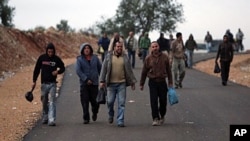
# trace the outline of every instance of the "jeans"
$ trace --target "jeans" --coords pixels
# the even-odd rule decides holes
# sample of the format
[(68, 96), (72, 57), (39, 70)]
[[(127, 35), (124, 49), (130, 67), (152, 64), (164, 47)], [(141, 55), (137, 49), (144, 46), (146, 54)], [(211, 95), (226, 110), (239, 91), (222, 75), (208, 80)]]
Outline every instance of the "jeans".
[[(132, 67), (133, 68), (135, 68), (135, 53), (137, 52), (130, 50), (128, 50), (128, 56), (130, 63), (131, 61)], [(131, 60), (131, 56), (132, 58), (132, 63)]]
[(87, 121), (91, 120), (90, 119), (89, 108), (89, 103), (91, 103), (92, 111), (93, 115), (98, 113), (99, 109), (99, 105), (96, 101), (96, 99), (98, 92), (98, 85), (82, 85), (80, 88), (80, 95), (81, 101), (83, 112), (83, 119)]
[(227, 82), (228, 80), (230, 70), (230, 66), (231, 62), (229, 61), (220, 61), (221, 71), (221, 76), (222, 82)]
[(181, 59), (173, 58), (172, 73), (174, 75), (171, 75), (175, 78), (173, 78), (175, 86), (176, 85), (177, 86), (182, 83), (183, 80), (185, 76), (185, 64), (184, 59)]
[(103, 51), (105, 52), (101, 54), (102, 63), (104, 61), (106, 54), (107, 56), (108, 50), (105, 50), (107, 51)]
[(125, 110), (126, 94), (126, 83), (112, 83), (108, 85), (107, 90), (107, 102), (109, 118), (113, 118), (114, 116), (114, 103), (116, 98), (117, 98), (118, 104), (117, 122), (117, 124), (124, 124), (124, 114)]
[(143, 49), (142, 53), (142, 57), (143, 63), (145, 59), (148, 54), (148, 49)]
[(55, 104), (56, 100), (56, 83), (43, 83), (41, 86), (41, 99), (43, 107), (43, 120), (48, 120), (50, 124), (50, 122), (55, 122), (56, 116), (56, 102)]
[(193, 51), (192, 50), (188, 50), (187, 48), (186, 52), (187, 56), (187, 63), (189, 68), (192, 68), (193, 64)]
[(211, 52), (211, 48), (212, 46), (211, 42), (207, 42), (206, 44), (206, 48), (208, 53)]
[[(148, 86), (149, 84), (150, 95), (150, 99), (152, 115), (153, 120), (155, 119), (159, 119), (164, 117), (166, 113), (167, 109), (167, 90), (168, 92), (167, 83), (164, 81), (160, 82), (156, 82), (153, 80), (149, 79)], [(159, 102), (159, 107), (158, 105)]]

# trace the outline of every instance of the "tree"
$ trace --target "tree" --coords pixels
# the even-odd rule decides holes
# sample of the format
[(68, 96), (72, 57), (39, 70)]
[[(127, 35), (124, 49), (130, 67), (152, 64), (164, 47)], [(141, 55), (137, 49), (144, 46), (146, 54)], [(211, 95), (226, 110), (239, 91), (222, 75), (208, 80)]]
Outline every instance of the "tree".
[(109, 30), (117, 30), (121, 32), (124, 36), (128, 35), (129, 31), (133, 31), (137, 33), (141, 31), (145, 31), (150, 32), (148, 31), (158, 30), (164, 32), (171, 32), (175, 30), (176, 28), (176, 24), (179, 22), (184, 22), (182, 5), (176, 2), (176, 0), (122, 0), (114, 17), (105, 21), (103, 24), (99, 24), (99, 27), (107, 27), (112, 28)]
[(12, 19), (14, 15), (14, 12), (15, 8), (13, 7), (8, 6), (8, 4), (9, 0), (0, 0), (0, 11), (1, 23), (5, 26), (9, 27), (13, 27), (14, 25), (12, 23)]
[(59, 25), (58, 23), (56, 26), (56, 28), (60, 31), (65, 31), (66, 33), (70, 31), (70, 26), (68, 25), (68, 21), (66, 20), (61, 20)]

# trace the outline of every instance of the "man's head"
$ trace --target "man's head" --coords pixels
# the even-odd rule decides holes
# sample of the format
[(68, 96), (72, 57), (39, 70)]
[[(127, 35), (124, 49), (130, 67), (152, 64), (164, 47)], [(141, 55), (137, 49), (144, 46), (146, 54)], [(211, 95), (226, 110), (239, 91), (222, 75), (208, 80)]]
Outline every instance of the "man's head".
[(119, 33), (117, 32), (114, 33), (114, 38), (119, 39), (120, 37)]
[(157, 41), (154, 41), (152, 42), (150, 48), (151, 46), (151, 52), (154, 53), (159, 52), (159, 45)]
[(83, 55), (92, 55), (93, 54), (93, 50), (92, 46), (88, 43), (83, 43), (80, 47), (80, 54)]
[(182, 33), (180, 32), (179, 31), (176, 35), (177, 40), (182, 40)]
[(54, 56), (55, 54), (55, 48), (53, 44), (54, 43), (48, 43), (46, 50), (46, 54), (50, 57)]
[(224, 35), (223, 38), (223, 42), (227, 42), (228, 40), (228, 35)]
[(114, 49), (115, 55), (120, 56), (122, 54), (123, 50), (123, 44), (122, 43), (118, 41), (119, 42), (116, 42)]
[(83, 54), (87, 56), (91, 54), (91, 49), (90, 45), (86, 45), (83, 50)]
[(131, 37), (135, 36), (134, 35), (134, 34), (131, 30), (129, 33), (130, 38)]

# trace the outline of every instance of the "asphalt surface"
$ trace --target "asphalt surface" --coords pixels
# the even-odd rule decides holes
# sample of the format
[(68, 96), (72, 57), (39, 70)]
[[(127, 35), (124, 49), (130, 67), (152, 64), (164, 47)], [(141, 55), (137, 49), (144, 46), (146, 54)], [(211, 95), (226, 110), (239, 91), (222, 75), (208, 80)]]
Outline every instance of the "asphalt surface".
[[(80, 102), (79, 83), (78, 78), (75, 73), (74, 65), (70, 65), (66, 70), (63, 83), (59, 97), (57, 101), (57, 118), (55, 127), (50, 127), (46, 125), (42, 125), (40, 120), (37, 124), (24, 138), (24, 141), (110, 141), (167, 141), (229, 141), (229, 128), (231, 124), (250, 124), (250, 88), (229, 82), (227, 86), (221, 86), (221, 79), (201, 72), (194, 69), (186, 69), (186, 75), (184, 80), (182, 89), (177, 89), (177, 94), (179, 98), (179, 103), (172, 106), (168, 105), (165, 123), (161, 126), (152, 126), (151, 110), (150, 110), (148, 85), (146, 83), (144, 91), (139, 91), (139, 83), (136, 84), (136, 90), (132, 91), (130, 87), (127, 88), (127, 99), (125, 117), (125, 123), (126, 127), (122, 128), (116, 126), (116, 119), (112, 125), (108, 123), (107, 105), (101, 105), (96, 123), (92, 121), (87, 125), (83, 124), (82, 114), (82, 110)], [(194, 54), (194, 62), (210, 58), (215, 57), (214, 53), (207, 54), (205, 53)], [(139, 82), (142, 65), (141, 60), (137, 60), (134, 72)], [(117, 112), (117, 106), (115, 106), (115, 117)]]

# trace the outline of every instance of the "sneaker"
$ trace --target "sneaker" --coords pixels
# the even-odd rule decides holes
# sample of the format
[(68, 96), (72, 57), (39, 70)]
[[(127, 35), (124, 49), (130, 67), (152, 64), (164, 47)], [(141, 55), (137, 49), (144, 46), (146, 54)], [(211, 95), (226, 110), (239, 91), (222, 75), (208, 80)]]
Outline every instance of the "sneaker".
[(113, 122), (113, 118), (112, 117), (108, 119), (109, 123), (112, 124)]
[(181, 89), (182, 87), (182, 83), (180, 81), (179, 86)]
[(154, 119), (152, 125), (153, 126), (158, 126), (159, 124), (159, 120), (158, 119)]
[(83, 124), (89, 124), (89, 120), (84, 120)]
[(49, 122), (48, 125), (51, 126), (56, 126), (55, 122)]
[(95, 121), (97, 120), (97, 114), (96, 113), (92, 115), (92, 120)]
[(163, 116), (159, 121), (160, 126), (161, 125), (164, 124), (165, 118)]
[(48, 120), (42, 120), (42, 124), (47, 124), (48, 122)]
[(125, 127), (125, 125), (123, 124), (118, 124), (118, 127)]
[(226, 86), (227, 84), (226, 80), (225, 82), (224, 80), (222, 83), (223, 86)]

